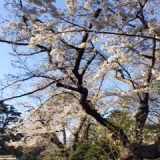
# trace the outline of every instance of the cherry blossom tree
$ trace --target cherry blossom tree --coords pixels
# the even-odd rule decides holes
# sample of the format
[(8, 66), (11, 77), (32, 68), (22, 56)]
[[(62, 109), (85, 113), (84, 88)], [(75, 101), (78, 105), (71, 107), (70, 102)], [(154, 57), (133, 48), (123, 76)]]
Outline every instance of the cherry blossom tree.
[[(7, 0), (5, 8), (13, 13), (4, 20), (1, 20), (1, 27), (0, 42), (10, 44), (13, 50), (12, 55), (17, 59), (12, 65), (20, 70), (19, 75), (8, 75), (5, 80), (1, 85), (2, 101), (20, 98), (26, 96), (30, 98), (34, 98), (34, 102), (40, 102), (41, 106), (45, 104), (58, 95), (65, 96), (69, 96), (71, 100), (60, 101), (61, 105), (56, 109), (54, 102), (51, 106), (56, 116), (64, 119), (68, 117), (72, 119), (82, 117), (77, 111), (85, 111), (85, 114), (89, 116), (113, 134), (112, 138), (120, 144), (122, 152), (120, 153), (121, 159), (141, 159), (145, 158), (150, 159), (160, 158), (159, 139), (152, 144), (144, 145), (143, 130), (148, 119), (152, 117), (159, 116), (159, 97), (157, 84), (160, 78), (159, 66), (160, 40), (160, 21), (159, 17), (160, 3), (158, 0), (153, 1), (145, 0), (135, 0), (131, 1), (127, 0), (86, 0), (65, 0), (66, 8), (56, 8), (56, 1), (50, 0), (45, 1), (39, 0), (23, 0), (18, 1), (14, 0)], [(122, 110), (128, 110), (133, 123), (130, 124), (130, 136), (120, 127), (107, 118), (108, 112), (118, 108)], [(49, 125), (43, 115), (39, 122)], [(3, 97), (4, 93), (7, 93), (8, 98)], [(48, 114), (47, 118), (51, 118)], [(68, 111), (69, 116), (66, 116)]]
[[(56, 96), (49, 101), (45, 105), (41, 106), (34, 107), (34, 110), (29, 110), (28, 114), (24, 118), (24, 114), (20, 119), (24, 120), (19, 123), (13, 124), (17, 126), (14, 130), (10, 131), (16, 135), (17, 133), (23, 135), (19, 141), (11, 141), (7, 143), (9, 146), (13, 146), (17, 149), (22, 148), (22, 152), (23, 154), (22, 159), (28, 155), (33, 154), (39, 157), (44, 157), (51, 150), (56, 149), (55, 156), (56, 156), (58, 151), (60, 157), (68, 157), (69, 153), (68, 150), (76, 150), (78, 143), (81, 143), (87, 140), (87, 132), (89, 129), (90, 119), (87, 115), (81, 108), (78, 103), (72, 102), (73, 100), (66, 96), (56, 97)], [(70, 102), (75, 108), (66, 105)], [(61, 104), (63, 100), (63, 105)]]

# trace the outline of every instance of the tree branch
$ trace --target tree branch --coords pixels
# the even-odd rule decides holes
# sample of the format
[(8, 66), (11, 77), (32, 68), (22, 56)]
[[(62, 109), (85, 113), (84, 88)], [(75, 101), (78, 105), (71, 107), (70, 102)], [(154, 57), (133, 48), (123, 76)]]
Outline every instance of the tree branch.
[(48, 87), (57, 82), (58, 81), (51, 81), (53, 82), (49, 83), (46, 85), (42, 87), (32, 91), (19, 95), (7, 98), (0, 100), (0, 102), (8, 101), (9, 100), (22, 97), (27, 96), (42, 90)]

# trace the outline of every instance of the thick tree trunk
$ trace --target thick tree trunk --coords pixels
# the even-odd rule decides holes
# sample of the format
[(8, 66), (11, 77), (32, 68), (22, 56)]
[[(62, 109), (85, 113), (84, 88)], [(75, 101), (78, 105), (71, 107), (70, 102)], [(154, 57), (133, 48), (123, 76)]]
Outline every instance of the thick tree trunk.
[(133, 144), (129, 146), (122, 151), (123, 153), (121, 159), (122, 160), (133, 160), (131, 159), (135, 160), (148, 159), (155, 159), (160, 158), (160, 140), (157, 141), (153, 144), (149, 145), (145, 145)]
[(149, 108), (148, 102), (149, 100), (149, 93), (145, 93), (144, 92), (143, 97), (140, 101), (140, 105), (137, 112), (135, 116), (135, 123), (136, 123), (135, 125), (133, 138), (133, 142), (136, 143), (142, 144), (142, 133), (144, 125), (148, 116)]

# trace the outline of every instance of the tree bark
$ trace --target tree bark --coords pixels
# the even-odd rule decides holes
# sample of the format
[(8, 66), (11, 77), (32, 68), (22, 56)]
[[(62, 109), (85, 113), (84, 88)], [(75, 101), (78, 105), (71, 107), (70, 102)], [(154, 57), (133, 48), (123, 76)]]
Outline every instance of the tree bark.
[(134, 134), (135, 134), (134, 137), (134, 142), (137, 143), (142, 143), (142, 131), (147, 118), (148, 117), (149, 107), (148, 103), (149, 99), (149, 93), (146, 93), (142, 96), (144, 97), (140, 102), (140, 107), (139, 107), (137, 112), (135, 116), (136, 124)]
[(133, 144), (124, 149), (123, 153), (124, 151), (124, 153), (121, 158), (121, 160), (133, 160), (131, 159), (135, 160), (152, 159), (156, 159), (160, 158), (160, 140), (157, 141), (153, 144), (149, 145), (145, 145)]

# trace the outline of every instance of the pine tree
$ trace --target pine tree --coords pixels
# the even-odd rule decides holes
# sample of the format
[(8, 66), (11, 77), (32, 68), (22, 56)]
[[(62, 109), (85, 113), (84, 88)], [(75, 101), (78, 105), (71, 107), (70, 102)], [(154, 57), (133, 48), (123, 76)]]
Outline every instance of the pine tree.
[(18, 121), (18, 117), (19, 117), (21, 113), (16, 110), (12, 105), (8, 105), (3, 102), (0, 102), (0, 145), (1, 149), (0, 150), (0, 154), (5, 154), (7, 151), (5, 144), (5, 142), (10, 140), (11, 139), (10, 135), (5, 134), (5, 132), (13, 127), (13, 125), (10, 125), (10, 122), (16, 122)]

